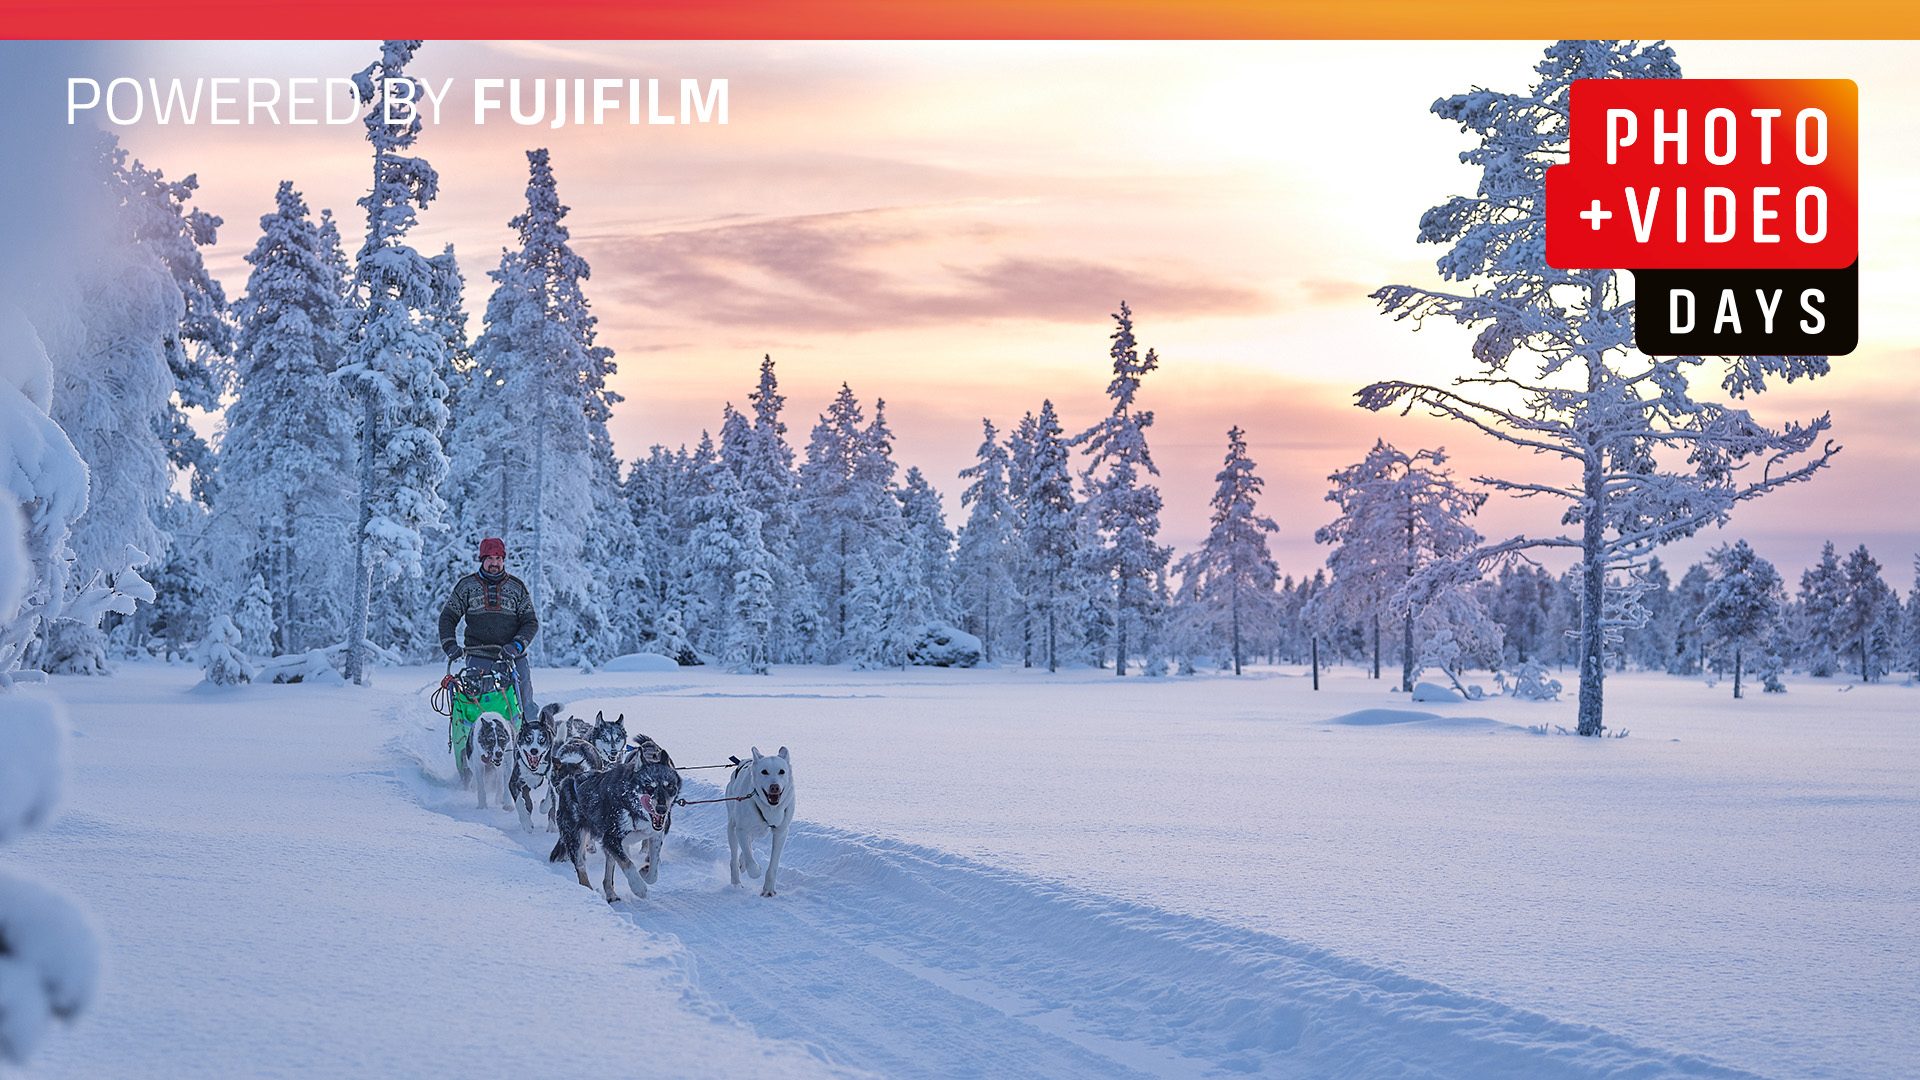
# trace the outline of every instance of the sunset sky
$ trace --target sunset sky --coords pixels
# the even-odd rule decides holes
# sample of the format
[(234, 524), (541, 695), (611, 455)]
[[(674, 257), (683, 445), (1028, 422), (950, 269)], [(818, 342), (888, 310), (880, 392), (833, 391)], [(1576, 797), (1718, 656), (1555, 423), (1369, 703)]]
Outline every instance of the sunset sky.
[[(1564, 476), (1566, 472), (1439, 421), (1367, 414), (1349, 404), (1358, 386), (1386, 376), (1441, 380), (1472, 371), (1465, 330), (1431, 324), (1417, 333), (1378, 314), (1366, 293), (1386, 283), (1431, 283), (1437, 250), (1413, 242), (1419, 213), (1476, 180), (1455, 158), (1470, 138), (1426, 112), (1434, 98), (1478, 86), (1523, 90), (1543, 42), (483, 43), (427, 42), (409, 72), (455, 83), (441, 125), (428, 127), (416, 149), (440, 170), (441, 195), (412, 237), (424, 252), (453, 243), (467, 277), (472, 332), (525, 191), (527, 148), (549, 146), (576, 247), (595, 267), (588, 291), (619, 366), (614, 435), (623, 459), (717, 429), (723, 402), (744, 406), (763, 352), (776, 359), (796, 446), (844, 379), (866, 405), (885, 397), (900, 463), (921, 465), (961, 524), (957, 470), (971, 462), (984, 415), (1004, 430), (1050, 396), (1076, 431), (1104, 412), (1110, 313), (1129, 301), (1140, 340), (1162, 358), (1142, 392), (1166, 507), (1162, 539), (1185, 551), (1200, 541), (1228, 426), (1245, 427), (1280, 531), (1274, 546), (1284, 571), (1309, 574), (1325, 557), (1310, 535), (1331, 517), (1324, 479), (1383, 437), (1408, 450), (1445, 444), (1461, 474)], [(1688, 77), (1852, 77), (1862, 92), (1862, 346), (1825, 380), (1767, 392), (1752, 407), (1770, 422), (1831, 412), (1843, 452), (1828, 475), (1739, 510), (1729, 529), (1675, 547), (1682, 566), (1712, 544), (1745, 535), (1793, 581), (1827, 538), (1846, 549), (1865, 541), (1903, 589), (1920, 542), (1920, 443), (1913, 436), (1920, 384), (1920, 46), (1912, 43), (1674, 43)], [(198, 174), (201, 206), (226, 219), (209, 262), (232, 297), (244, 289), (247, 252), (279, 180), (291, 179), (314, 208), (331, 207), (356, 243), (369, 167), (361, 127), (160, 126), (148, 122), (117, 129), (133, 153), (171, 177)], [(473, 78), (660, 78), (666, 100), (681, 78), (729, 79), (729, 125), (670, 126), (472, 125)], [(178, 43), (115, 47), (98, 55), (96, 77), (343, 76), (376, 57), (374, 42), (309, 44)], [(1556, 530), (1559, 507), (1495, 499), (1481, 517), (1488, 536)]]

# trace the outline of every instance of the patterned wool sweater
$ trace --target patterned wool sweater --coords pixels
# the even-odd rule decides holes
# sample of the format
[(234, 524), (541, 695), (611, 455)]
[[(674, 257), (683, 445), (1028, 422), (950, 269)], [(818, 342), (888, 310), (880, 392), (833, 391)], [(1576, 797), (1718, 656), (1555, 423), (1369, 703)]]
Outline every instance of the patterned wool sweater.
[(477, 572), (460, 579), (440, 613), (439, 633), (443, 646), (455, 643), (458, 624), (462, 618), (466, 619), (465, 642), (467, 646), (503, 646), (516, 639), (525, 648), (535, 636), (539, 625), (527, 587), (519, 578), (507, 573), (498, 583), (489, 583)]

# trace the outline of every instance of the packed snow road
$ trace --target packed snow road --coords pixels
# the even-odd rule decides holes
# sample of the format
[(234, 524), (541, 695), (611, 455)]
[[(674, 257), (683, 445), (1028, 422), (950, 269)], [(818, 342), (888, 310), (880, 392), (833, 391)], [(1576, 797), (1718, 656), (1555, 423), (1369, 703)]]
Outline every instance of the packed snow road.
[[(1796, 746), (1791, 792), (1820, 803), (1792, 844), (1843, 844), (1819, 869), (1855, 903), (1850, 968), (1788, 986), (1752, 973), (1728, 1006), (1714, 966), (1745, 948), (1743, 919), (1788, 925), (1834, 898), (1775, 896), (1758, 916), (1734, 910), (1747, 886), (1698, 875), (1670, 886), (1699, 901), (1696, 943), (1665, 922), (1672, 898), (1624, 869), (1654, 853), (1638, 838), (1562, 856), (1522, 824), (1603, 782), (1664, 813), (1683, 801), (1692, 820), (1660, 860), (1733, 860), (1708, 787), (1732, 780), (1696, 763), (1685, 776), (1659, 776), (1684, 744), (1630, 738), (1606, 762), (1554, 763), (1594, 744), (1526, 735), (1505, 703), (1481, 703), (1441, 722), (1342, 727), (1322, 722), (1355, 703), (1379, 705), (1377, 683), (1310, 699), (1316, 720), (1284, 722), (1300, 680), (1113, 685), (1092, 675), (1039, 684), (1014, 671), (896, 676), (802, 669), (770, 678), (543, 673), (542, 696), (625, 716), (688, 766), (790, 744), (800, 816), (774, 900), (728, 885), (722, 807), (682, 807), (650, 898), (611, 907), (545, 858), (553, 840), (452, 786), (440, 721), (425, 709), (426, 672), (381, 672), (378, 688), (257, 687), (207, 694), (186, 669), (129, 666), (114, 680), (56, 680), (76, 728), (65, 817), (9, 854), (90, 904), (110, 954), (104, 995), (80, 1029), (49, 1041), (37, 1067), (48, 1076), (559, 1075), (617, 1064), (684, 1076), (1389, 1077), (1899, 1076), (1875, 1063), (1902, 1060), (1913, 901), (1894, 838), (1870, 839), (1912, 818), (1911, 740), (1868, 739), (1874, 718), (1827, 733), (1864, 779), (1842, 790), (1828, 762)], [(1553, 912), (1482, 910), (1475, 885), (1538, 899), (1561, 858), (1595, 864), (1577, 888), (1611, 906), (1632, 892), (1646, 928), (1579, 936), (1566, 911), (1543, 947), (1522, 929)], [(1771, 1061), (1716, 1009), (1767, 1016), (1775, 999), (1796, 1000), (1821, 1023), (1847, 1008), (1852, 1059), (1787, 1026)], [(1614, 996), (1644, 968), (1670, 972), (1667, 997), (1617, 1002), (1612, 1017), (1555, 1009), (1553, 978), (1575, 997)], [(1763, 739), (1734, 770), (1755, 793), (1734, 808), (1776, 830), (1762, 804), (1780, 794)], [(1380, 835), (1404, 818), (1445, 835), (1451, 860), (1424, 859), (1425, 834)], [(1532, 805), (1502, 812), (1506, 766), (1539, 790)], [(1531, 967), (1481, 940), (1505, 932)], [(1279, 817), (1249, 795), (1277, 783)], [(1782, 966), (1813, 962), (1782, 946)], [(719, 794), (696, 778), (689, 799)], [(1618, 961), (1589, 959), (1606, 942)]]

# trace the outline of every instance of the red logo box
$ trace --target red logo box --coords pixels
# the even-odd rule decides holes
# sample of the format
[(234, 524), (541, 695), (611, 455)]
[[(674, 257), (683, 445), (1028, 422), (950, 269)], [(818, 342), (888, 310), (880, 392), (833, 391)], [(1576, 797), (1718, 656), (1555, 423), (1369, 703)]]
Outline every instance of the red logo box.
[(1549, 168), (1546, 178), (1546, 259), (1554, 268), (1729, 269), (1838, 269), (1856, 261), (1858, 236), (1858, 88), (1851, 79), (1755, 80), (1579, 80), (1570, 89), (1569, 162)]

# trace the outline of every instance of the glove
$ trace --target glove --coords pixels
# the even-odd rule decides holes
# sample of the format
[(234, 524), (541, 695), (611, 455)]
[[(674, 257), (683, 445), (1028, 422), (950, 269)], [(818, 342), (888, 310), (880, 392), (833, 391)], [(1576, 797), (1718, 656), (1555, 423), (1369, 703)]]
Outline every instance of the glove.
[(510, 659), (517, 659), (526, 654), (526, 645), (516, 639), (503, 646), (503, 654)]
[(443, 648), (449, 660), (456, 659), (462, 654), (463, 650), (456, 642), (452, 641), (443, 642)]

